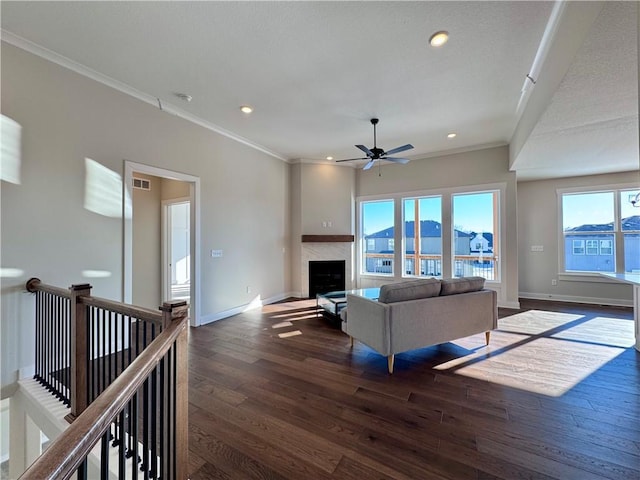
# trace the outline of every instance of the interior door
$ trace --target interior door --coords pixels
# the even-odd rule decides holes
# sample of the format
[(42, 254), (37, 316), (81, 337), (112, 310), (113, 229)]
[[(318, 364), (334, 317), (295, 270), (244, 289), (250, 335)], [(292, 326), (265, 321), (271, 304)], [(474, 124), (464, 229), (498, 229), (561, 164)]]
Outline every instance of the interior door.
[(182, 200), (174, 202), (167, 203), (165, 213), (165, 236), (166, 240), (165, 257), (165, 299), (170, 300), (185, 300), (189, 301), (191, 280), (190, 263), (190, 202)]

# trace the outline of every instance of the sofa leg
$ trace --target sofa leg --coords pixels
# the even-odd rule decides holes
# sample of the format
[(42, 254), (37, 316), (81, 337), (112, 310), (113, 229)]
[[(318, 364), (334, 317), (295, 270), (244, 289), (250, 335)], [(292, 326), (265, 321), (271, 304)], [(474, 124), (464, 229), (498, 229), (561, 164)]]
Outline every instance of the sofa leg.
[(349, 338), (350, 338), (350, 347), (353, 348), (354, 344), (354, 339), (351, 335)]
[(486, 345), (488, 345), (490, 340), (490, 333), (492, 332), (488, 331), (486, 332), (485, 333), (486, 341)]
[(391, 375), (393, 373), (394, 361), (394, 355), (392, 354), (387, 357), (388, 361), (388, 370)]

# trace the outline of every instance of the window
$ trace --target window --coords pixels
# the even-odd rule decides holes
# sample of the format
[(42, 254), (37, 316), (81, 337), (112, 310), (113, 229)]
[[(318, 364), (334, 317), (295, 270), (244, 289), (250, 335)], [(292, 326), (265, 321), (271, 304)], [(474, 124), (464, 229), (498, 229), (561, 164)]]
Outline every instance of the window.
[(610, 240), (600, 240), (600, 254), (603, 255), (612, 255), (613, 253), (612, 241)]
[(498, 213), (499, 191), (487, 191), (452, 195), (453, 225), (452, 237), (454, 254), (453, 265), (453, 276), (481, 276), (489, 280), (499, 280), (499, 271), (497, 267), (498, 249), (497, 239), (499, 211)]
[(574, 240), (572, 241), (573, 249), (573, 254), (576, 255), (584, 255), (585, 251), (584, 246), (584, 240)]
[(361, 272), (365, 274), (381, 274), (386, 275), (393, 274), (394, 241), (394, 200), (381, 200), (379, 201), (361, 202), (361, 226), (362, 238), (365, 240), (361, 254)]
[(623, 236), (623, 241), (624, 259), (623, 266), (624, 272), (631, 273), (640, 273), (640, 204), (636, 203), (634, 207), (631, 201), (636, 199), (640, 193), (640, 189), (626, 190), (620, 192), (621, 231)]
[(441, 276), (442, 244), (442, 198), (438, 196), (418, 198), (403, 198), (403, 210), (404, 226), (403, 231), (405, 246), (404, 256), (405, 262), (405, 274), (412, 276)]
[(598, 240), (586, 240), (586, 254), (589, 255), (598, 255)]
[(564, 271), (569, 273), (582, 272), (640, 272), (640, 211), (629, 202), (629, 196), (637, 194), (638, 190), (620, 189), (609, 189), (605, 191), (577, 192), (560, 192), (560, 216), (562, 220), (562, 228)]
[[(357, 199), (358, 225), (358, 275), (362, 277), (379, 276), (393, 277), (396, 282), (405, 277), (481, 276), (497, 284), (501, 282), (500, 271), (506, 267), (499, 261), (501, 214), (502, 196), (506, 190), (506, 184), (498, 183), (479, 187), (472, 191), (454, 188), (396, 194), (385, 197), (374, 196)], [(366, 279), (363, 285), (376, 284), (375, 279)]]

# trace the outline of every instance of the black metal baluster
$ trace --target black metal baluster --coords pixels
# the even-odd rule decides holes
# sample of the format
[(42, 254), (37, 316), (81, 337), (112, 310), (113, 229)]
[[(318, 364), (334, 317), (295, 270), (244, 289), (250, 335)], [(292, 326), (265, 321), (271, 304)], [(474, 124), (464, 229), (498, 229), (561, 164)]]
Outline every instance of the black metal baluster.
[(162, 357), (159, 362), (159, 392), (158, 390), (159, 398), (159, 435), (160, 447), (158, 452), (160, 457), (160, 476), (164, 479), (166, 475), (165, 454), (165, 433), (166, 413), (165, 390), (166, 385), (165, 378), (165, 357)]
[(120, 347), (121, 351), (120, 350), (121, 363), (120, 374), (125, 370), (128, 365), (125, 362), (125, 341), (126, 343), (125, 334), (125, 319), (124, 315), (120, 314), (119, 313), (121, 328), (121, 343)]
[(109, 433), (107, 430), (101, 439), (101, 451), (100, 474), (100, 478), (103, 480), (108, 480), (109, 476)]
[(139, 389), (134, 395), (131, 401), (130, 424), (131, 431), (130, 432), (130, 436), (132, 439), (131, 456), (130, 454), (132, 465), (132, 479), (138, 479), (138, 464), (139, 460), (138, 443), (138, 401)]
[(124, 441), (125, 435), (125, 429), (124, 408), (118, 416), (119, 420), (118, 436), (119, 438), (118, 461), (118, 479), (126, 479), (126, 451), (125, 453), (126, 442)]
[[(154, 416), (151, 425), (151, 477), (156, 479), (158, 478), (157, 473), (157, 444), (158, 440), (157, 435), (158, 411), (158, 400), (157, 396), (158, 390), (158, 366), (152, 372), (152, 376), (151, 381), (152, 385), (151, 392), (151, 409), (150, 414)], [(154, 330), (154, 325), (152, 325), (152, 334)]]
[(100, 358), (100, 362), (102, 366), (101, 370), (102, 372), (102, 379), (100, 392), (104, 391), (106, 387), (107, 383), (107, 367), (106, 363), (107, 341), (107, 332), (106, 319), (103, 311), (101, 311), (101, 318), (102, 330), (101, 334), (102, 338), (102, 350)]
[(41, 352), (42, 340), (43, 334), (41, 324), (41, 292), (37, 291), (35, 294), (35, 324), (36, 326), (35, 331), (36, 335), (35, 342), (35, 352), (36, 356), (35, 361), (35, 372), (34, 379), (40, 381), (41, 363), (42, 356)]
[(87, 476), (88, 474), (87, 469), (88, 465), (87, 463), (87, 459), (86, 456), (80, 465), (77, 470), (77, 480), (87, 480)]
[(106, 386), (111, 384), (113, 380), (112, 359), (113, 337), (113, 328), (111, 320), (111, 313), (109, 312), (108, 322), (107, 320), (109, 338), (108, 339), (108, 366), (109, 364), (108, 373), (108, 382)]
[(144, 384), (143, 401), (143, 457), (141, 469), (144, 473), (143, 480), (149, 480), (149, 454), (150, 450), (149, 431), (149, 417), (150, 413), (149, 402), (150, 397), (149, 393), (150, 385), (150, 380), (148, 377)]
[(91, 307), (87, 305), (86, 310), (87, 334), (87, 343), (86, 372), (87, 406), (91, 404), (95, 398), (95, 395), (93, 377), (92, 373), (94, 368), (92, 360), (93, 354), (93, 347), (95, 334), (93, 314), (93, 311)]
[(69, 299), (64, 299), (63, 318), (64, 318), (63, 325), (63, 330), (62, 337), (64, 353), (64, 362), (63, 379), (65, 387), (64, 404), (68, 406), (70, 405), (69, 399), (70, 395), (70, 369), (69, 336)]
[[(59, 346), (55, 340), (52, 340), (53, 350), (53, 370), (52, 381), (54, 388), (54, 396), (58, 397), (60, 389), (59, 378), (59, 361), (58, 363), (59, 355)], [(53, 305), (54, 313), (53, 318), (54, 332), (56, 339), (59, 339), (60, 332), (58, 327), (59, 321), (59, 305), (60, 297), (56, 296), (53, 299)]]
[(101, 394), (100, 375), (101, 368), (100, 364), (101, 350), (101, 337), (102, 333), (101, 328), (101, 311), (95, 307), (91, 307), (91, 314), (90, 319), (91, 327), (93, 332), (92, 337), (92, 346), (93, 350), (91, 358), (92, 386), (92, 397), (94, 401)]
[(48, 374), (49, 368), (49, 342), (51, 341), (51, 337), (49, 329), (49, 307), (50, 295), (46, 294), (45, 298), (44, 321), (45, 328), (44, 329), (44, 360), (43, 377), (45, 381), (44, 384), (48, 391), (50, 391)]

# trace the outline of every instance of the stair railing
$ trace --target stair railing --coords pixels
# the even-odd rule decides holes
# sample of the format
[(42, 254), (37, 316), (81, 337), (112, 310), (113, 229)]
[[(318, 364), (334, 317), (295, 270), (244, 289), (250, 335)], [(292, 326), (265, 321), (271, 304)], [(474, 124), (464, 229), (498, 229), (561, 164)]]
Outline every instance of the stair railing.
[[(132, 478), (144, 478), (181, 479), (187, 477), (188, 454), (187, 411), (188, 405), (187, 352), (187, 307), (185, 301), (164, 303), (158, 312), (90, 296), (90, 285), (75, 285), (66, 290), (43, 284), (37, 279), (30, 279), (26, 289), (36, 293), (36, 378), (58, 397), (71, 403), (71, 414), (66, 418), (73, 423), (50, 446), (23, 475), (21, 479), (68, 478), (77, 470), (78, 478), (87, 478), (90, 468), (95, 468), (90, 477), (110, 478), (110, 472), (117, 471), (117, 478), (125, 478), (128, 469)], [(100, 462), (87, 462), (91, 449)], [(115, 446), (117, 450), (115, 464), (110, 461)], [(100, 448), (93, 448), (100, 441)]]

